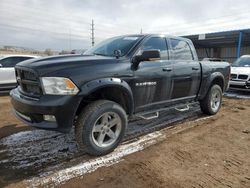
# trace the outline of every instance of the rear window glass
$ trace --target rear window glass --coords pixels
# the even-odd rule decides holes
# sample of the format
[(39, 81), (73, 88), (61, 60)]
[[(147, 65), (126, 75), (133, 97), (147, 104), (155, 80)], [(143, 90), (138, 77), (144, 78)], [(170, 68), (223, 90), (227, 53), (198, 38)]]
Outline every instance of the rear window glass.
[(180, 40), (176, 39), (170, 39), (170, 43), (172, 48), (172, 58), (175, 60), (193, 60), (193, 57), (191, 49), (188, 43), (185, 41)]

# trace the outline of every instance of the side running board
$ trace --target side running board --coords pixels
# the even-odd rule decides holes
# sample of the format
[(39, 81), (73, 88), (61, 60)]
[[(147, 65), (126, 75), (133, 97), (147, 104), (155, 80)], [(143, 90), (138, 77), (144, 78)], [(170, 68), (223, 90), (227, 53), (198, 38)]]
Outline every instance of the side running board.
[(181, 112), (184, 112), (190, 110), (191, 107), (190, 106), (196, 105), (199, 103), (197, 102), (193, 102), (186, 104), (176, 105), (171, 107), (161, 108), (159, 109), (146, 112), (143, 112), (135, 114), (134, 116), (137, 117), (147, 120), (154, 119), (154, 118), (158, 118), (161, 111), (174, 110)]

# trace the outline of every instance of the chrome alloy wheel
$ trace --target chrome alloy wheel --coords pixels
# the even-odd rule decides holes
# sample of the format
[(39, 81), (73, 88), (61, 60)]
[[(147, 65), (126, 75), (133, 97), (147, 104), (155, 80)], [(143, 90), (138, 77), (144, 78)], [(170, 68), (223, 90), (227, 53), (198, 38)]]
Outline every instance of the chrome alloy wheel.
[(214, 112), (218, 111), (219, 107), (220, 109), (221, 101), (221, 95), (219, 91), (218, 90), (214, 90), (211, 96), (211, 107)]
[(92, 138), (94, 142), (97, 146), (102, 148), (107, 147), (115, 143), (119, 136), (121, 132), (122, 126), (122, 122), (120, 117), (117, 113), (113, 112), (106, 112), (99, 117), (95, 123), (92, 130)]

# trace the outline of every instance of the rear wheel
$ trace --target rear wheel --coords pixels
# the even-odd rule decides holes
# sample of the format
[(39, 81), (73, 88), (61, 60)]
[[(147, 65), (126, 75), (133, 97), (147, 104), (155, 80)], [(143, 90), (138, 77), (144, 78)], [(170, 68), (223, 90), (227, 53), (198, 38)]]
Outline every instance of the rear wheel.
[(100, 100), (92, 103), (86, 107), (84, 109), (80, 114), (76, 124), (75, 130), (77, 143), (80, 150), (85, 150), (88, 154), (97, 156), (106, 154), (114, 150), (122, 140), (124, 136), (127, 124), (127, 119), (126, 114), (122, 107), (116, 103), (111, 101), (104, 100)]
[(210, 89), (207, 94), (205, 98), (201, 101), (200, 100), (200, 105), (202, 112), (209, 115), (213, 115), (217, 113), (220, 110), (222, 102), (222, 90), (220, 86), (218, 85), (214, 85), (210, 87)]

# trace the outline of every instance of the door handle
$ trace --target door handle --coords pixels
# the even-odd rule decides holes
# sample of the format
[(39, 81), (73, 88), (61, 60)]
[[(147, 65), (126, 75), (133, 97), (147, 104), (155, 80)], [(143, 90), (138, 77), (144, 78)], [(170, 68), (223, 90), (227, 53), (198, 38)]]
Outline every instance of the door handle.
[(168, 67), (164, 68), (162, 68), (162, 71), (167, 71), (168, 72), (172, 71), (172, 68)]
[(198, 70), (200, 69), (196, 67), (192, 67), (192, 70)]

